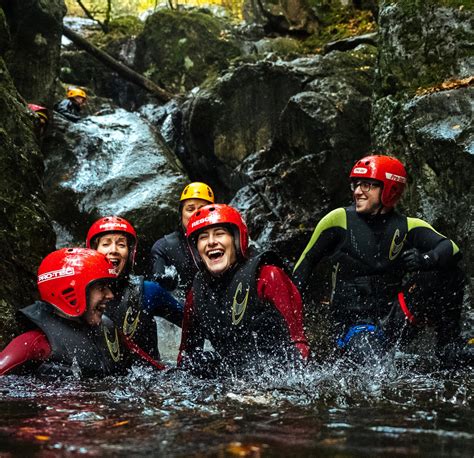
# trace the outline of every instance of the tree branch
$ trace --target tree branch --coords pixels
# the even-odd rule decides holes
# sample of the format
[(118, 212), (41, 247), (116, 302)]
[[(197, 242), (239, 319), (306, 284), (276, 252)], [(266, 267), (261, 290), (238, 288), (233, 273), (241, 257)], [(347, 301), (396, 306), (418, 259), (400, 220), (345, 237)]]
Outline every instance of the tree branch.
[(75, 32), (63, 25), (63, 34), (78, 46), (93, 56), (109, 68), (116, 72), (125, 79), (145, 89), (155, 95), (159, 99), (164, 102), (169, 101), (174, 95), (160, 87), (152, 81), (146, 78), (142, 75), (136, 72), (124, 64), (118, 61), (86, 40)]

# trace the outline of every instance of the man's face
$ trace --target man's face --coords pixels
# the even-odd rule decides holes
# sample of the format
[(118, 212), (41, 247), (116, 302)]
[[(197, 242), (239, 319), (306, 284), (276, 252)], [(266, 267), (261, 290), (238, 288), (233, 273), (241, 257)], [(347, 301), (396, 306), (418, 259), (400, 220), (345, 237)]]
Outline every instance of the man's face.
[(189, 219), (194, 212), (200, 208), (210, 203), (205, 200), (196, 198), (191, 199), (187, 199), (183, 201), (181, 217), (182, 224), (185, 230), (186, 230)]
[(235, 263), (237, 259), (233, 236), (227, 228), (222, 226), (217, 226), (205, 230), (198, 235), (197, 246), (198, 252), (207, 269), (212, 275), (217, 276), (222, 274), (230, 268)]
[(101, 236), (98, 241), (97, 251), (105, 255), (111, 261), (119, 276), (126, 267), (129, 256), (129, 246), (127, 237), (121, 233), (112, 233)]
[(351, 183), (351, 187), (353, 190), (353, 196), (357, 213), (373, 215), (377, 213), (382, 206), (381, 197), (382, 191), (382, 187), (381, 183), (375, 180), (355, 180)]
[(81, 96), (76, 96), (74, 97), (73, 98), (75, 103), (80, 106), (84, 105), (86, 102), (86, 98), (85, 98)]
[(104, 281), (98, 281), (90, 286), (88, 290), (88, 306), (86, 311), (83, 316), (84, 321), (91, 326), (98, 326), (102, 320), (102, 316), (106, 309), (108, 304), (114, 297), (109, 284)]

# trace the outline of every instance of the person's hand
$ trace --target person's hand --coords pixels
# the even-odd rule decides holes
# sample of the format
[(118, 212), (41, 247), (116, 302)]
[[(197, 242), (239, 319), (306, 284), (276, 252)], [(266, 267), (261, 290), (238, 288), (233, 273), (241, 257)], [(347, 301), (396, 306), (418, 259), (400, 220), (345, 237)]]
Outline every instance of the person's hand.
[(421, 253), (417, 248), (412, 248), (402, 253), (402, 258), (408, 271), (430, 270), (435, 267), (438, 261), (437, 255), (433, 252)]

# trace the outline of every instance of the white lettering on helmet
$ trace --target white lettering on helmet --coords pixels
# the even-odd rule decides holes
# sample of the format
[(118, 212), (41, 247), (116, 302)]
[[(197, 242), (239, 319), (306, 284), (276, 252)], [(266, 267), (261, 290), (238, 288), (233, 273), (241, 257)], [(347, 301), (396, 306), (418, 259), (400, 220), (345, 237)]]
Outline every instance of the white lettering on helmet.
[(358, 174), (364, 174), (368, 172), (367, 168), (361, 167), (356, 167), (353, 171), (353, 173)]
[(104, 223), (99, 226), (100, 229), (111, 230), (119, 228), (127, 229), (127, 225), (123, 223), (107, 222), (108, 223)]
[(118, 275), (116, 269), (108, 269), (109, 274), (111, 274), (115, 276), (117, 276)]
[(406, 179), (407, 178), (387, 172), (386, 171), (385, 175), (387, 179), (398, 182), (402, 183), (406, 183)]
[(72, 276), (76, 273), (73, 267), (67, 267), (62, 269), (54, 271), (47, 272), (42, 274), (38, 276), (38, 283), (39, 283), (64, 277)]
[(193, 228), (205, 222), (209, 222), (212, 223), (215, 219), (215, 217), (209, 215), (205, 217), (193, 222), (191, 225), (191, 228)]

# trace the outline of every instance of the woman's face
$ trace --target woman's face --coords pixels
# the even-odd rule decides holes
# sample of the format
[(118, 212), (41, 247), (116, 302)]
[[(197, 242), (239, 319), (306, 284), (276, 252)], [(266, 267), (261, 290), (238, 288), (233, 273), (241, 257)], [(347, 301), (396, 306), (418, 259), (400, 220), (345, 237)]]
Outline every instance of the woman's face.
[(202, 199), (194, 198), (192, 199), (187, 199), (183, 201), (183, 203), (181, 215), (181, 219), (183, 227), (186, 230), (189, 219), (194, 212), (200, 208), (204, 206), (209, 204), (209, 202)]
[(223, 226), (207, 228), (198, 235), (197, 244), (198, 252), (207, 269), (212, 275), (217, 276), (222, 274), (230, 268), (235, 263), (237, 259), (233, 236), (229, 230)]
[(129, 257), (129, 246), (127, 237), (121, 233), (111, 233), (101, 236), (98, 241), (97, 251), (105, 255), (111, 261), (119, 275), (123, 272), (127, 264)]

